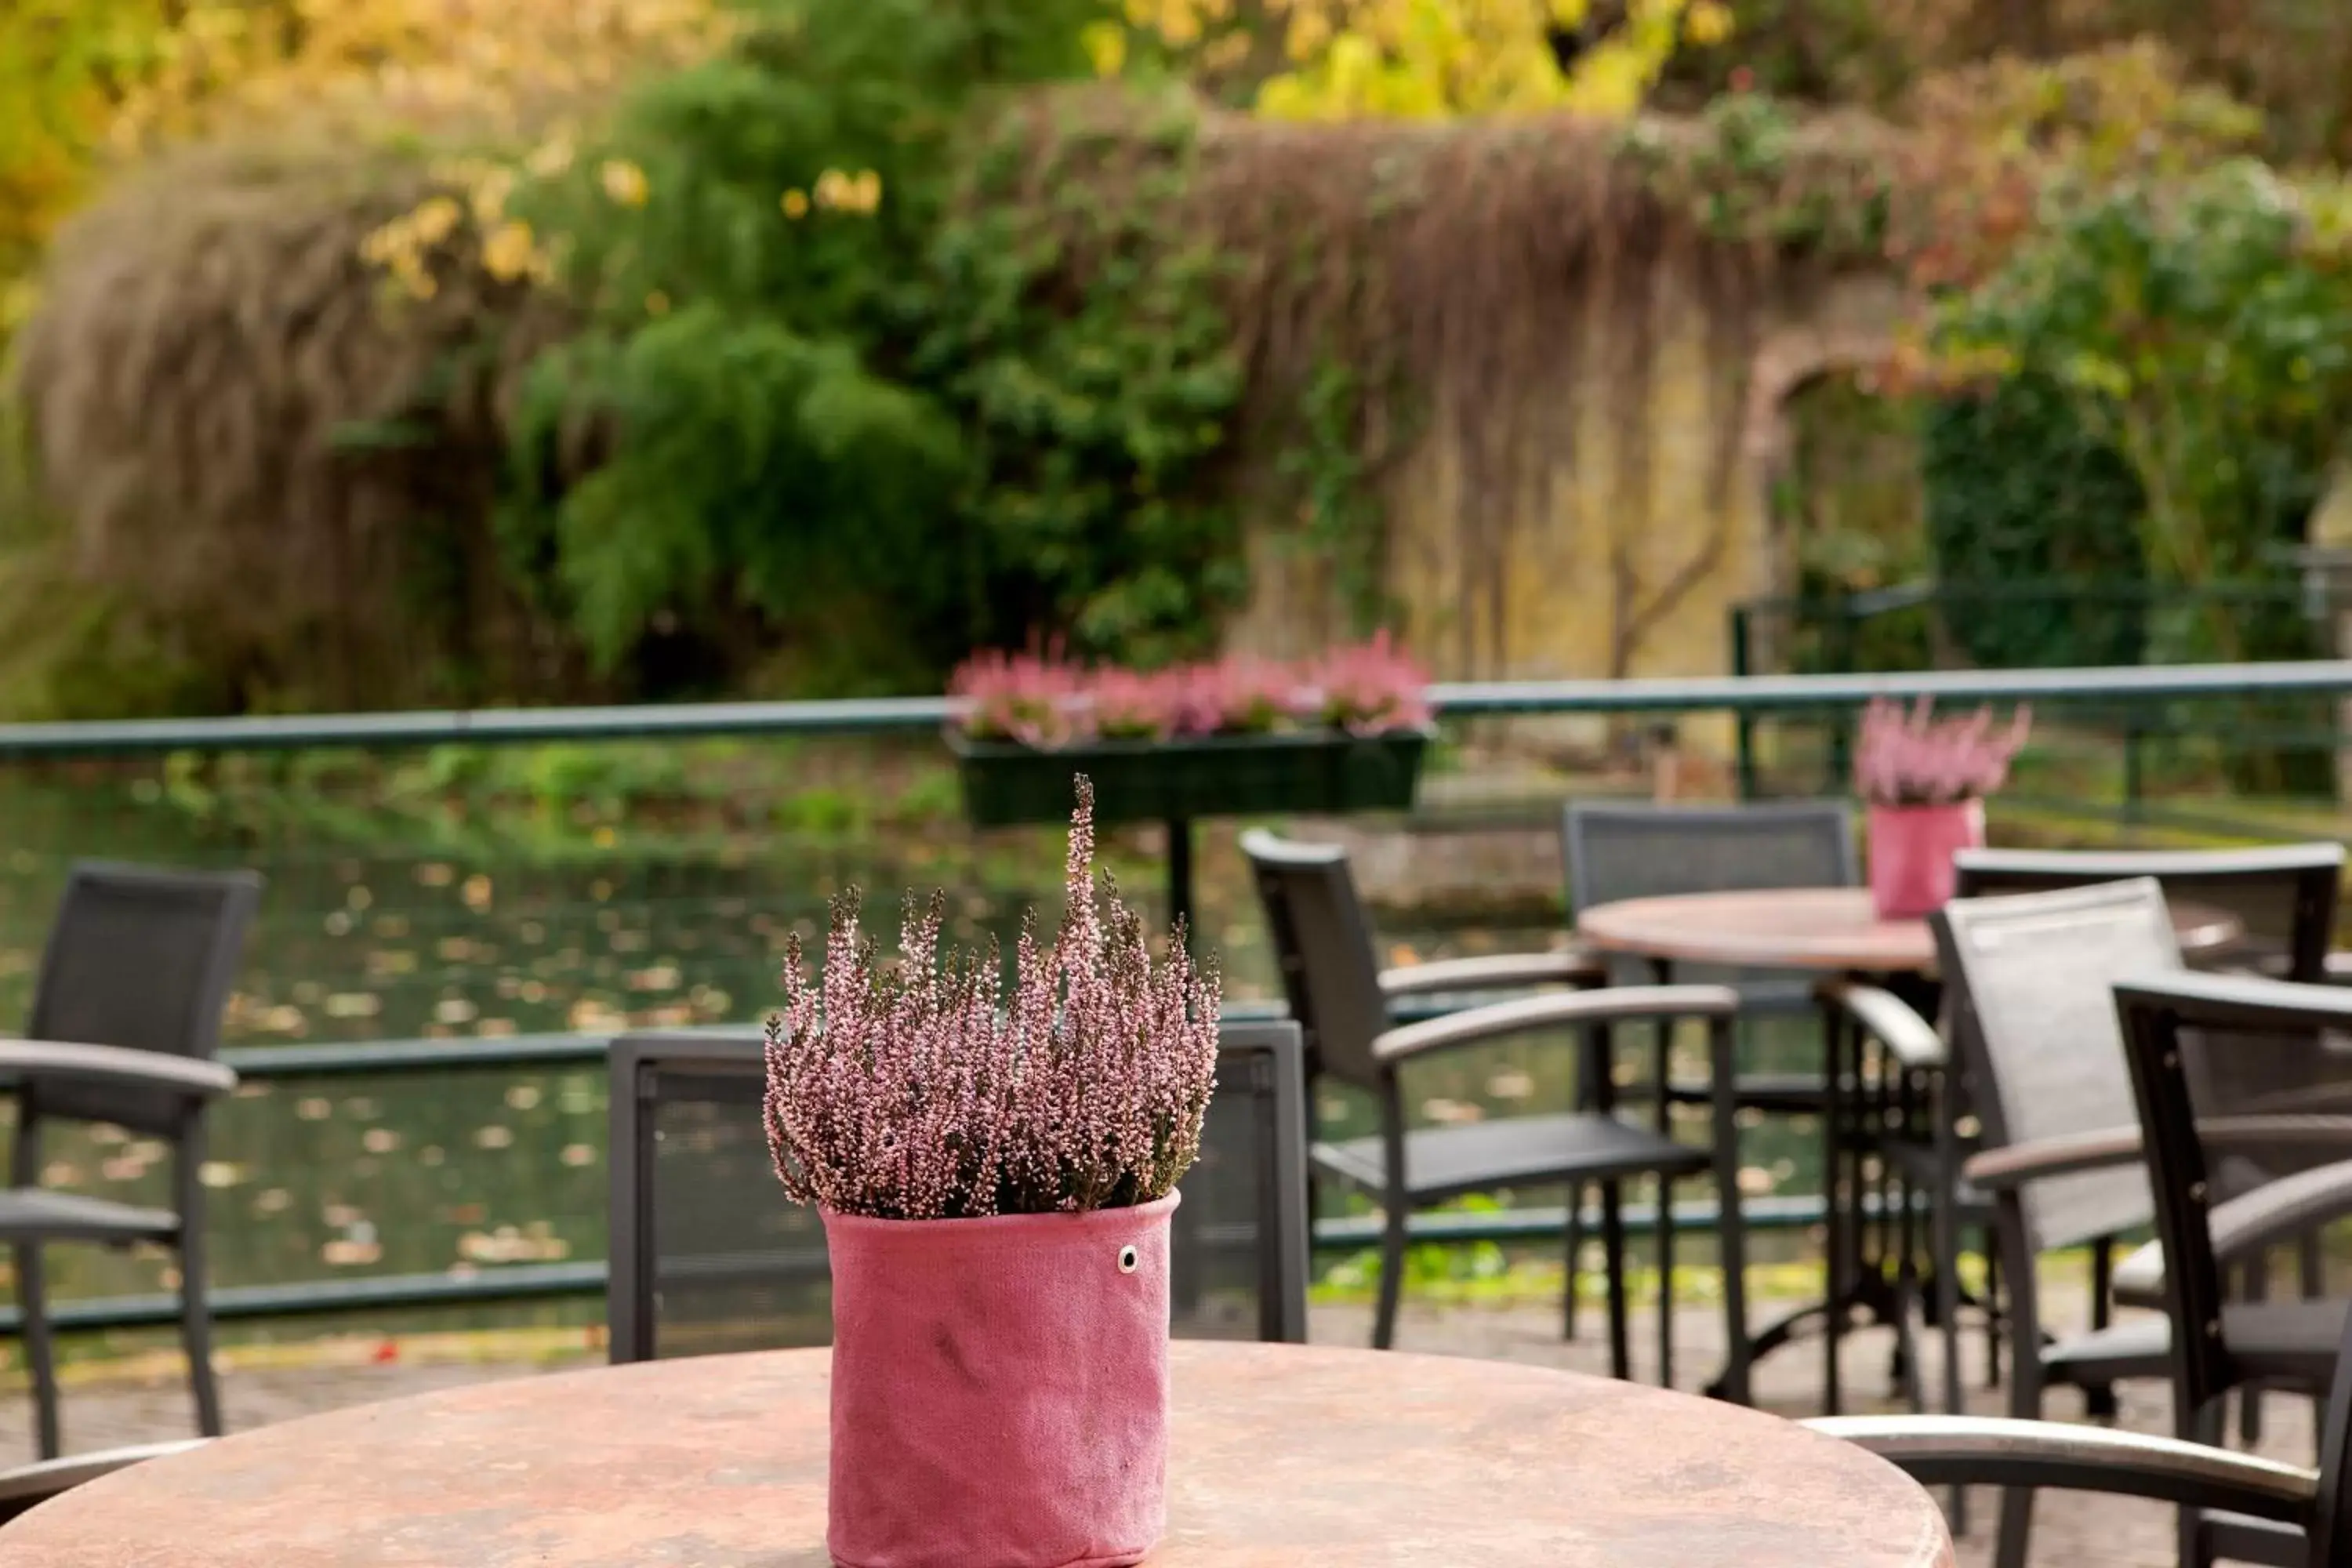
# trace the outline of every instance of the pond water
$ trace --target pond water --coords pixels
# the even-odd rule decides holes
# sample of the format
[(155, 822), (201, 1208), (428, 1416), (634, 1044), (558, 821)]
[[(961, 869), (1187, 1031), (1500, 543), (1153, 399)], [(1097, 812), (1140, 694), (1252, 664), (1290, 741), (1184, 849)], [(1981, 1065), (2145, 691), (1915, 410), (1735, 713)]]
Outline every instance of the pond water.
[[(71, 861), (89, 856), (173, 866), (247, 865), (269, 878), (225, 1037), (237, 1047), (748, 1022), (765, 1016), (787, 934), (818, 935), (828, 897), (855, 883), (886, 937), (903, 890), (948, 887), (958, 941), (1012, 940), (1025, 905), (1057, 912), (1061, 837), (1050, 831), (972, 834), (947, 814), (906, 822), (781, 820), (775, 812), (710, 833), (641, 832), (625, 805), (604, 824), (549, 837), (471, 816), (458, 832), (427, 816), (394, 833), (319, 823), (225, 826), (221, 813), (189, 809), (138, 771), (0, 778), (0, 1029), (25, 1017), (39, 952)], [(209, 1164), (216, 1287), (491, 1268), (502, 1264), (595, 1260), (605, 1250), (605, 1081), (601, 1069), (252, 1083), (215, 1114)], [(1412, 1115), (1435, 1123), (1565, 1105), (1572, 1084), (1569, 1040), (1533, 1038), (1431, 1062), (1410, 1079)], [(1230, 831), (1203, 833), (1200, 896), (1203, 931), (1224, 955), (1230, 997), (1265, 998), (1275, 988), (1263, 931)], [(162, 1201), (167, 1174), (163, 1146), (108, 1130), (54, 1130), (44, 1146), (49, 1184), (128, 1201)], [(1546, 946), (1559, 935), (1546, 927), (1417, 923), (1410, 916), (1383, 921), (1387, 962)], [(1752, 1193), (1803, 1193), (1813, 1185), (1813, 1130), (1780, 1121), (1752, 1128), (1745, 1152)], [(163, 1259), (59, 1247), (54, 1264), (61, 1297), (142, 1293), (164, 1282)], [(1154, 910), (1160, 901), (1156, 843), (1140, 835), (1113, 839), (1106, 858)], [(1814, 1058), (1806, 1023), (1748, 1042), (1757, 1065), (1808, 1065)], [(1332, 1095), (1323, 1110), (1343, 1131), (1370, 1128), (1366, 1107)], [(1513, 1194), (1518, 1202), (1557, 1204), (1550, 1192)]]

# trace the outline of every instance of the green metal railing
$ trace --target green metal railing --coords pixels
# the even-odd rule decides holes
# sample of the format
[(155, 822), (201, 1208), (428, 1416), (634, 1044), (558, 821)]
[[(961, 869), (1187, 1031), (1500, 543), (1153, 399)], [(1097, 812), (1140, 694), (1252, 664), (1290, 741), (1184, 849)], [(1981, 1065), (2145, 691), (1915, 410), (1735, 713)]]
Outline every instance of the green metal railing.
[[(868, 735), (935, 731), (957, 711), (948, 698), (683, 704), (545, 710), (485, 710), (403, 713), (0, 724), (0, 758), (132, 756), (178, 752), (206, 753), (352, 747), (381, 748), (733, 737)], [(1431, 703), (1442, 720), (1500, 716), (1729, 713), (1738, 716), (1852, 709), (1879, 696), (1959, 700), (2095, 701), (2352, 693), (2352, 660), (2032, 669), (1443, 683), (1430, 688)]]
[[(1742, 790), (1759, 793), (1756, 726), (1768, 720), (1845, 715), (1873, 697), (1930, 697), (1948, 701), (2025, 701), (2103, 714), (2158, 702), (2352, 696), (2352, 660), (2263, 664), (1770, 676), (1605, 681), (1474, 682), (1439, 685), (1430, 693), (1438, 714), (1451, 723), (1525, 716), (1729, 714), (1738, 730)], [(0, 725), (0, 758), (27, 762), (337, 748), (379, 749), (741, 737), (864, 736), (935, 732), (954, 712), (945, 698), (837, 702), (721, 703), (646, 707), (18, 725)], [(466, 1271), (241, 1286), (214, 1292), (223, 1319), (257, 1319), (584, 1297), (604, 1289), (603, 1263), (488, 1264)], [(390, 1040), (243, 1047), (224, 1058), (254, 1082), (434, 1077), (490, 1070), (580, 1068), (603, 1063), (609, 1033), (520, 1035), (504, 1038)], [(1413, 1233), (1422, 1240), (1533, 1242), (1559, 1237), (1565, 1211), (1538, 1208), (1495, 1214), (1418, 1215)], [(61, 1327), (92, 1329), (170, 1322), (169, 1301), (141, 1296), (68, 1300), (57, 1309)], [(1759, 1226), (1805, 1226), (1821, 1215), (1818, 1197), (1794, 1195), (1758, 1201), (1750, 1215)], [(1369, 1220), (1318, 1219), (1314, 1240), (1320, 1249), (1359, 1249), (1376, 1239)], [(1711, 1223), (1711, 1205), (1675, 1208), (1693, 1227)], [(0, 1331), (13, 1326), (13, 1311), (0, 1311)]]
[[(215, 1289), (209, 1297), (215, 1315), (226, 1321), (331, 1316), (346, 1313), (578, 1299), (604, 1294), (607, 1265), (597, 1260), (543, 1264), (509, 1264), (462, 1270)], [(613, 1035), (581, 1033), (515, 1037), (488, 1040), (391, 1040), (226, 1050), (221, 1058), (248, 1081), (264, 1084), (605, 1065)], [(1413, 1215), (1409, 1225), (1415, 1241), (1439, 1244), (1557, 1242), (1564, 1233), (1566, 1210), (1551, 1206), (1488, 1213), (1442, 1213)], [(176, 1300), (166, 1294), (60, 1301), (50, 1311), (55, 1327), (70, 1331), (171, 1326), (178, 1322)], [(1742, 1210), (1751, 1228), (1773, 1229), (1811, 1226), (1822, 1216), (1819, 1196), (1752, 1199)], [(1378, 1221), (1368, 1217), (1320, 1218), (1314, 1226), (1313, 1243), (1318, 1251), (1357, 1251), (1378, 1244)], [(1704, 1232), (1716, 1221), (1714, 1203), (1676, 1204), (1676, 1226)], [(1633, 1204), (1625, 1209), (1625, 1224), (1633, 1234), (1646, 1234), (1655, 1224), (1654, 1205)], [(1442, 1015), (1443, 1003), (1401, 1005), (1399, 1014), (1409, 1020)], [(1277, 1016), (1279, 1008), (1244, 1004), (1226, 1008), (1231, 1018)], [(16, 1307), (0, 1308), (0, 1334), (14, 1333), (22, 1321)]]

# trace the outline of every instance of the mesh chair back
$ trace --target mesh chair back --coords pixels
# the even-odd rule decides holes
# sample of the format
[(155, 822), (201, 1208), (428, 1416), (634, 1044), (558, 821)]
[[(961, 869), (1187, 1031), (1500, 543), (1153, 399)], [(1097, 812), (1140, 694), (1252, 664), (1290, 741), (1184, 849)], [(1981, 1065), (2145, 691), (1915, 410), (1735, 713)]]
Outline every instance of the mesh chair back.
[[(1989, 1146), (2109, 1131), (2136, 1122), (2133, 1093), (2109, 988), (2123, 978), (2179, 968), (2180, 960), (2171, 918), (2157, 883), (2145, 879), (1999, 899), (1955, 900), (1933, 918), (1960, 1058)], [(2036, 1252), (2112, 1236), (2148, 1222), (2151, 1202), (2144, 1172), (2127, 1167), (2051, 1178), (2024, 1187), (2019, 1199), (2029, 1244)]]
[(2346, 858), (2344, 846), (2333, 842), (2224, 851), (2072, 851), (1966, 850), (1956, 858), (1958, 897), (1974, 898), (2046, 890), (2146, 877), (2157, 879), (2170, 901), (2223, 911), (2241, 921), (2246, 934), (2225, 960), (2258, 969), (2273, 977), (2316, 983), (2324, 978)]
[(1241, 839), (1264, 908), (1290, 1014), (1304, 1028), (1309, 1078), (1325, 1073), (1366, 1089), (1378, 1089), (1381, 1079), (1371, 1050), (1373, 1041), (1390, 1026), (1390, 1016), (1380, 984), (1372, 931), (1359, 899), (1345, 851), (1338, 847), (1288, 842), (1265, 831), (1251, 831)]
[(1308, 1252), (1302, 1031), (1294, 1021), (1225, 1024), (1222, 1028), (1217, 1087), (1204, 1127), (1201, 1158), (1181, 1184), (1182, 1198), (1173, 1220), (1171, 1290), (1175, 1335), (1184, 1338), (1305, 1342)]
[[(1563, 832), (1570, 906), (1574, 912), (1624, 900), (1696, 893), (1853, 886), (1860, 880), (1851, 809), (1841, 801), (1728, 807), (1665, 806), (1637, 803), (1571, 803), (1564, 810)], [(1689, 984), (1730, 984), (1753, 992), (1772, 983), (1759, 972), (1678, 963), (1673, 978)], [(1612, 984), (1649, 984), (1655, 979), (1645, 960), (1619, 956), (1610, 959)], [(1810, 999), (1808, 984), (1791, 988), (1801, 999)]]
[[(2345, 861), (2345, 847), (2333, 842), (2228, 851), (2074, 853), (1981, 850), (1964, 852), (1957, 860), (1960, 896), (1969, 897), (2153, 877), (2175, 905), (2221, 910), (2240, 920), (2246, 934), (2233, 949), (2200, 959), (2200, 966), (2240, 965), (2278, 978), (2317, 984), (2325, 975)], [(2190, 1080), (2204, 1115), (2269, 1103), (2352, 1079), (2352, 1055), (2318, 1053), (2273, 1035), (2242, 1040), (2200, 1036), (2189, 1042)], [(2295, 1167), (2294, 1162), (2232, 1155), (2222, 1163), (2220, 1183), (2224, 1193), (2239, 1193)]]
[[(615, 1362), (828, 1343), (831, 1331), (830, 1276), (822, 1224), (813, 1212), (788, 1202), (772, 1172), (761, 1112), (765, 1068), (761, 1037), (741, 1031), (620, 1037), (612, 1044), (612, 1214), (608, 1292), (609, 1353)], [(1174, 1226), (1171, 1289), (1178, 1336), (1304, 1341), (1307, 1252), (1302, 1072), (1297, 1026), (1286, 1021), (1226, 1026), (1222, 1036), (1218, 1089), (1205, 1125), (1202, 1160), (1185, 1180)]]
[[(189, 873), (87, 863), (74, 866), (43, 957), (26, 1033), (33, 1038), (138, 1049), (208, 1059), (216, 1050), (224, 1010), (263, 882), (250, 872)], [(103, 1121), (146, 1132), (170, 1132), (185, 1115), (185, 1103), (176, 1097), (109, 1085), (44, 1086), (37, 1110), (43, 1114)]]
[(756, 1031), (623, 1037), (612, 1044), (611, 1143), (612, 1215), (608, 1289), (609, 1352), (615, 1362), (823, 1344), (830, 1339), (830, 1284), (822, 1224), (814, 1213), (787, 1201), (773, 1172), (761, 1111), (765, 1080), (763, 1041)]
[[(2133, 976), (2115, 987), (2115, 1002), (2132, 1076), (2165, 1260), (2165, 1276), (2174, 1323), (2190, 1328), (2175, 1333), (2176, 1413), (2182, 1424), (2240, 1381), (2226, 1336), (2205, 1329), (2221, 1321), (2224, 1297), (2210, 1224), (2214, 1153), (2200, 1136), (2188, 1048), (2199, 1035), (2275, 1040), (2284, 1048), (2320, 1051), (2328, 1033), (2352, 1030), (2352, 991), (2237, 975), (2180, 974)], [(2324, 1441), (2342, 1462), (2341, 1413), (2331, 1411)], [(2291, 1133), (2272, 1128), (2264, 1140), (2291, 1141)]]

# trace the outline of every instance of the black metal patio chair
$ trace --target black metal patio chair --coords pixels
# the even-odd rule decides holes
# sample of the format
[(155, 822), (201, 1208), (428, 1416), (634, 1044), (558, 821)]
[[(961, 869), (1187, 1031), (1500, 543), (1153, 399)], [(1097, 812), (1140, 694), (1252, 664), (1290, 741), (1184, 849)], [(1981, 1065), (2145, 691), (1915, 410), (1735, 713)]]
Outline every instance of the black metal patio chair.
[[(1400, 1027), (1393, 1026), (1389, 1003), (1435, 964), (1382, 974), (1343, 849), (1292, 843), (1256, 831), (1243, 837), (1265, 910), (1292, 1014), (1305, 1027), (1311, 1069), (1371, 1094), (1380, 1131), (1338, 1143), (1316, 1138), (1308, 1154), (1318, 1171), (1371, 1195), (1382, 1208), (1381, 1266), (1373, 1335), (1376, 1349), (1392, 1344), (1412, 1214), (1462, 1195), (1552, 1184), (1601, 1186), (1605, 1236), (1612, 1259), (1623, 1258), (1622, 1214), (1613, 1195), (1629, 1177), (1658, 1182), (1661, 1379), (1671, 1383), (1673, 1358), (1674, 1182), (1714, 1175), (1730, 1352), (1721, 1390), (1745, 1403), (1748, 1351), (1738, 1174), (1737, 1107), (1731, 1093), (1737, 994), (1724, 986), (1620, 987), (1519, 997)], [(1421, 1129), (1408, 1126), (1402, 1076), (1413, 1062), (1499, 1039), (1564, 1028), (1579, 1034), (1579, 1110)], [(1702, 1019), (1708, 1030), (1713, 1118), (1707, 1146), (1682, 1144), (1671, 1135), (1666, 1098), (1656, 1100), (1656, 1126), (1644, 1128), (1615, 1115), (1612, 1025)], [(1490, 974), (1521, 964), (1520, 984), (1584, 978), (1587, 967), (1572, 953), (1486, 961)], [(1620, 1378), (1631, 1373), (1627, 1282), (1621, 1264), (1609, 1277), (1612, 1369)]]
[[(2326, 1113), (2200, 1115), (2189, 1048), (2197, 1037), (2273, 1039), (2283, 1050), (2316, 1048), (2328, 1033), (2352, 1030), (2352, 997), (2340, 989), (2236, 975), (2172, 973), (2125, 980), (2113, 989), (2135, 1099), (2136, 1126), (1986, 1153), (1969, 1165), (1973, 1178), (2008, 1152), (2036, 1166), (2047, 1180), (2105, 1177), (2133, 1166), (2148, 1180), (2166, 1268), (2168, 1371), (2172, 1380), (2176, 1437), (2163, 1438), (2053, 1423), (1950, 1416), (1859, 1418), (1812, 1423), (1818, 1429), (1867, 1446), (1928, 1483), (1999, 1485), (2013, 1497), (2032, 1489), (2086, 1489), (2167, 1501), (2182, 1508), (2181, 1563), (2195, 1566), (2223, 1560), (2297, 1568), (2352, 1568), (2352, 1519), (2346, 1492), (2352, 1418), (2352, 1318), (2341, 1299), (2256, 1303), (2224, 1299), (2220, 1235), (2232, 1212), (2251, 1204), (2292, 1209), (2293, 1188), (2313, 1202), (2340, 1204), (2352, 1180), (2352, 1116)], [(2220, 1449), (2221, 1401), (2231, 1391), (2278, 1382), (2326, 1395), (2315, 1471)], [(2217, 1205), (2212, 1174), (2219, 1162), (2247, 1151), (2322, 1161), (2249, 1197)]]
[[(1637, 802), (1574, 802), (1563, 808), (1562, 841), (1570, 914), (1617, 900), (1696, 893), (1855, 886), (1860, 879), (1853, 811), (1844, 802), (1787, 802), (1725, 807), (1666, 805)], [(1611, 984), (1720, 984), (1738, 991), (1747, 1016), (1811, 1016), (1816, 1009), (1810, 977), (1783, 973), (1599, 955)], [(1741, 1073), (1734, 1093), (1740, 1108), (1783, 1115), (1819, 1115), (1827, 1101), (1822, 1072), (1817, 1067), (1797, 1071)], [(1621, 1089), (1620, 1100), (1646, 1099), (1661, 1082), (1675, 1103), (1704, 1104), (1710, 1099), (1707, 1086), (1674, 1082), (1666, 1058), (1668, 1034), (1661, 1028), (1654, 1043), (1650, 1079)], [(1571, 1193), (1568, 1211), (1570, 1283), (1564, 1308), (1564, 1331), (1573, 1337), (1577, 1298), (1573, 1275), (1582, 1245), (1584, 1193)], [(1605, 1267), (1622, 1268), (1622, 1259), (1611, 1258)]]
[[(0, 1192), (0, 1241), (14, 1248), (20, 1326), (34, 1385), (38, 1452), (47, 1460), (61, 1451), (57, 1376), (46, 1289), (44, 1250), (50, 1243), (159, 1244), (177, 1253), (179, 1318), (200, 1434), (216, 1436), (223, 1424), (211, 1353), (204, 1194), (205, 1108), (236, 1086), (236, 1073), (213, 1058), (231, 984), (263, 882), (252, 873), (184, 873), (85, 863), (73, 868), (41, 964), (26, 1039), (0, 1040), (0, 1079), (15, 1098), (18, 1115), (8, 1188)], [(173, 1153), (170, 1207), (148, 1208), (46, 1189), (41, 1184), (43, 1126), (59, 1121), (110, 1124), (166, 1142)]]
[[(611, 1232), (608, 1295), (609, 1356), (614, 1363), (830, 1342), (830, 1282), (823, 1226), (813, 1213), (788, 1201), (773, 1173), (761, 1113), (765, 1078), (761, 1037), (752, 1030), (619, 1036), (611, 1046)], [(1221, 1031), (1219, 1086), (1204, 1127), (1202, 1158), (1184, 1180), (1171, 1240), (1172, 1331), (1180, 1337), (1305, 1342), (1308, 1251), (1299, 1035), (1295, 1023), (1227, 1023)]]
[(77, 1487), (141, 1463), (198, 1448), (212, 1440), (208, 1436), (121, 1447), (44, 1460), (0, 1472), (0, 1525)]

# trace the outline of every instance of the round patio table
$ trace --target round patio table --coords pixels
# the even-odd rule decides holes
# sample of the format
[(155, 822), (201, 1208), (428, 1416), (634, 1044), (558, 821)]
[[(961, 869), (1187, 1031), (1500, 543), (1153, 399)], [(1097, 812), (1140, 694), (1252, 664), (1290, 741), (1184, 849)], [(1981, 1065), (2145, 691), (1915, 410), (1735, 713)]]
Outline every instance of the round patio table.
[[(1576, 932), (1582, 944), (1600, 951), (1666, 961), (1856, 974), (1929, 974), (1937, 965), (1933, 938), (1926, 920), (1881, 921), (1866, 888), (1725, 891), (1645, 898), (1599, 905), (1579, 915)], [(2242, 922), (2225, 911), (2175, 901), (2171, 910), (2183, 955), (2194, 956), (2226, 948), (2243, 937)]]
[[(1882, 921), (1867, 888), (1821, 888), (1704, 892), (1628, 900), (1598, 905), (1579, 914), (1575, 936), (1588, 949), (1652, 961), (1663, 981), (1676, 963), (1865, 977), (1906, 991), (1906, 999), (1934, 1017), (1933, 987), (1920, 988), (1938, 964), (1932, 931), (1925, 919)], [(1834, 1415), (1842, 1409), (1840, 1341), (1849, 1311), (1860, 1310), (1880, 1324), (1897, 1323), (1904, 1301), (1886, 1274), (1884, 1259), (1865, 1261), (1860, 1254), (1867, 1216), (1857, 1209), (1863, 1192), (1859, 1160), (1889, 1105), (1857, 1100), (1843, 1089), (1855, 1065), (1846, 1059), (1846, 1030), (1823, 1030), (1823, 1170), (1849, 1172), (1833, 1188), (1844, 1196), (1826, 1205), (1826, 1248), (1835, 1276), (1829, 1300), (1790, 1313), (1750, 1339), (1749, 1355), (1758, 1361), (1795, 1340), (1800, 1326), (1822, 1320), (1829, 1342), (1823, 1357), (1824, 1409)], [(2242, 920), (2225, 911), (2177, 900), (2168, 905), (2181, 954), (2190, 961), (2227, 952), (2245, 935)]]
[[(1292, 1346), (1180, 1342), (1171, 1348), (1173, 1405), (1167, 1534), (1148, 1562), (1156, 1568), (1308, 1563), (1580, 1568), (1949, 1568), (1952, 1552), (1941, 1513), (1926, 1491), (1891, 1466), (1849, 1445), (1758, 1412), (1622, 1383), (1508, 1363)], [(821, 1349), (656, 1362), (482, 1384), (296, 1420), (127, 1468), (68, 1492), (0, 1531), (0, 1562), (11, 1568), (822, 1568), (825, 1521), (829, 1354)]]

